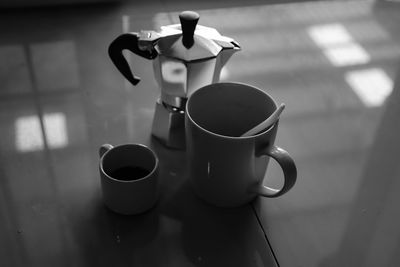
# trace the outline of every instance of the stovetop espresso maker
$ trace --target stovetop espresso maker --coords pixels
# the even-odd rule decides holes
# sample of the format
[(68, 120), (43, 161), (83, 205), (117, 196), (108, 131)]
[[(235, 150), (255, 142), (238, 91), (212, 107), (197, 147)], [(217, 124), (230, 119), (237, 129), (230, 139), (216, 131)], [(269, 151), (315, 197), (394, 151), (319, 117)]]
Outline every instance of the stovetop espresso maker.
[(152, 128), (152, 134), (168, 147), (173, 148), (184, 148), (185, 143), (184, 117), (186, 101), (193, 92), (206, 85), (219, 81), (220, 73), (222, 68), (230, 58), (232, 54), (240, 50), (239, 44), (232, 39), (221, 35), (216, 29), (198, 25), (199, 15), (192, 11), (184, 11), (179, 15), (180, 23), (161, 27), (161, 32), (149, 31), (131, 32), (120, 35), (110, 44), (108, 52), (112, 61), (125, 78), (135, 86), (141, 79), (133, 74), (129, 65), (122, 52), (126, 49), (142, 57), (153, 60), (153, 68), (156, 80), (161, 90), (161, 96), (156, 102), (155, 113)]

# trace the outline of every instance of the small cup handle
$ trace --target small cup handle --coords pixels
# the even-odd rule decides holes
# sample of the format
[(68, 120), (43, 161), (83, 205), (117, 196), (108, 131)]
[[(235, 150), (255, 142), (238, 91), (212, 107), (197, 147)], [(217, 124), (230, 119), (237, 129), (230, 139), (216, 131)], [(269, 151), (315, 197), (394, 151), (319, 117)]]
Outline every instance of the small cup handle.
[(110, 144), (104, 144), (100, 147), (99, 152), (99, 156), (101, 157), (108, 151), (114, 147)]
[(297, 175), (297, 169), (293, 159), (291, 157), (288, 152), (281, 148), (274, 145), (273, 146), (266, 148), (260, 152), (258, 156), (265, 155), (269, 156), (276, 160), (282, 169), (284, 176), (284, 182), (283, 186), (280, 190), (271, 188), (263, 185), (263, 181), (254, 188), (252, 191), (255, 192), (261, 196), (272, 198), (280, 196), (284, 194), (290, 190), (294, 185), (296, 181)]

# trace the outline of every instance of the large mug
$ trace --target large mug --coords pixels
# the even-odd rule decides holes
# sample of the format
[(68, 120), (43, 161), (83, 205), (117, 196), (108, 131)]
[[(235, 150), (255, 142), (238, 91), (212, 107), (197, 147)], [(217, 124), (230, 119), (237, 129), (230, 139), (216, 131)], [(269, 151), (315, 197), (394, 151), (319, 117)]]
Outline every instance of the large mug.
[[(273, 98), (263, 91), (250, 85), (235, 83), (214, 83), (201, 88), (192, 94), (187, 102), (185, 118), (186, 132), (187, 152), (189, 163), (189, 176), (195, 192), (199, 197), (212, 204), (223, 207), (231, 207), (240, 206), (249, 202), (258, 196), (269, 197), (278, 197), (289, 191), (296, 182), (297, 170), (294, 161), (286, 151), (274, 144), (279, 120), (270, 127), (253, 136), (241, 137), (241, 135), (267, 118), (277, 109), (277, 105)], [(280, 189), (276, 189), (266, 186), (267, 180), (265, 176), (268, 164), (270, 158), (276, 159), (283, 171), (284, 182)]]

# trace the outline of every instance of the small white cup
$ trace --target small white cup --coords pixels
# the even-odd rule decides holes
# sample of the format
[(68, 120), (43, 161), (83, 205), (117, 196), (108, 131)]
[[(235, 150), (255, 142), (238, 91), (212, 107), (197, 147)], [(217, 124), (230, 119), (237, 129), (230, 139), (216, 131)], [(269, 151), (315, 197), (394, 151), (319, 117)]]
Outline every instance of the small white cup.
[(102, 193), (104, 202), (106, 206), (115, 212), (126, 215), (138, 214), (146, 211), (155, 205), (158, 198), (158, 183), (159, 161), (156, 155), (151, 149), (144, 145), (138, 144), (126, 144), (115, 146), (108, 144), (104, 144), (99, 148), (100, 162), (99, 166), (100, 172)]

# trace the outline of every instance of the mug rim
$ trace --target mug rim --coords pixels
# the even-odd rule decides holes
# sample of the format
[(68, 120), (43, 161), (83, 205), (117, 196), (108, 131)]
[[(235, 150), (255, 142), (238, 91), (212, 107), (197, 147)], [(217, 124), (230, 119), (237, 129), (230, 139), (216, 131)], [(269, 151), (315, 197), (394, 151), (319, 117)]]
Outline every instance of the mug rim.
[(242, 140), (255, 138), (259, 136), (263, 135), (271, 131), (276, 125), (279, 121), (279, 119), (272, 125), (268, 128), (261, 132), (254, 135), (241, 137), (243, 136), (231, 136), (219, 134), (206, 129), (198, 124), (192, 117), (189, 112), (189, 104), (191, 100), (193, 95), (197, 94), (198, 92), (217, 85), (239, 85), (253, 89), (258, 91), (265, 95), (270, 99), (271, 99), (275, 106), (276, 109), (278, 106), (275, 100), (266, 92), (255, 86), (244, 83), (238, 82), (219, 82), (217, 83), (213, 83), (202, 87), (197, 90), (188, 98), (185, 109), (185, 112), (189, 119), (194, 125), (210, 135), (215, 136), (221, 138), (236, 140)]
[[(109, 179), (116, 182), (125, 183), (133, 183), (141, 181), (148, 178), (153, 175), (156, 171), (158, 167), (159, 163), (159, 160), (156, 154), (152, 149), (147, 146), (143, 144), (137, 143), (127, 143), (125, 144), (121, 144), (114, 146), (103, 154), (100, 159), (99, 163), (101, 172)], [(111, 177), (104, 169), (103, 166), (104, 159), (105, 157), (111, 150), (116, 149), (123, 147), (127, 147), (125, 146), (132, 147), (140, 147), (145, 149), (151, 153), (155, 160), (154, 166), (150, 172), (145, 176), (138, 179), (130, 180), (122, 180)]]

